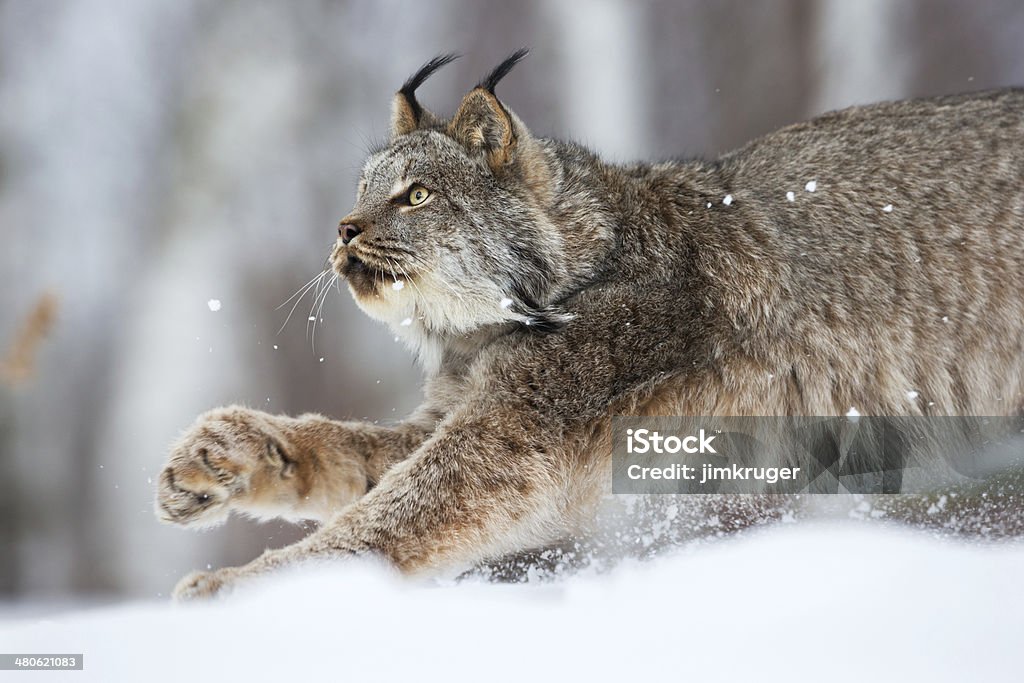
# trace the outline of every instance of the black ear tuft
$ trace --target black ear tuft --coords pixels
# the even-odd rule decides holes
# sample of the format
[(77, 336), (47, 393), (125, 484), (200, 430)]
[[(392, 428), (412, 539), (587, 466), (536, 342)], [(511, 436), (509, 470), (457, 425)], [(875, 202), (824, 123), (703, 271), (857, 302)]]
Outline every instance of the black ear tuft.
[(405, 97), (417, 120), (421, 117), (423, 111), (415, 96), (415, 90), (428, 78), (440, 68), (459, 58), (458, 54), (450, 53), (435, 57), (425, 64), (403, 84), (398, 93)]
[(486, 77), (476, 87), (484, 89), (493, 95), (495, 88), (499, 81), (505, 77), (519, 61), (526, 57), (529, 52), (528, 48), (521, 48), (506, 59), (500, 64)]

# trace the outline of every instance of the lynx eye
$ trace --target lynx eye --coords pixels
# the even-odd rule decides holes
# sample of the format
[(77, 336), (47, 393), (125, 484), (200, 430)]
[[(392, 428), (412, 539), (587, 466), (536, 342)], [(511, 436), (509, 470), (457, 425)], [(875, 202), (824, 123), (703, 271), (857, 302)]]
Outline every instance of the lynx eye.
[(424, 186), (416, 184), (410, 187), (407, 196), (407, 200), (410, 206), (416, 206), (422, 204), (430, 196), (430, 192)]

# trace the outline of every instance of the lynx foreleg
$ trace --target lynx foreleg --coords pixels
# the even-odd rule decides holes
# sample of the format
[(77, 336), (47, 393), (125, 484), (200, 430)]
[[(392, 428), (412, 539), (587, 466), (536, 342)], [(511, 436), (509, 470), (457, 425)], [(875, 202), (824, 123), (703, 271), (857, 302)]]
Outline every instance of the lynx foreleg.
[(313, 414), (292, 418), (239, 407), (227, 407), (204, 413), (173, 447), (169, 461), (160, 475), (155, 511), (163, 521), (190, 526), (206, 526), (222, 522), (233, 509), (259, 518), (328, 519), (372, 487), (388, 467), (412, 453), (427, 436), (427, 430), (413, 423), (391, 428), (356, 422), (338, 422)]
[(406, 573), (455, 572), (489, 558), (542, 545), (563, 535), (573, 514), (572, 508), (585, 503), (586, 493), (569, 488), (583, 486), (578, 477), (563, 470), (565, 459), (558, 444), (538, 438), (538, 433), (521, 425), (513, 427), (508, 422), (481, 416), (475, 419), (457, 421), (428, 440), (415, 455), (390, 469), (375, 488), (329, 524), (292, 546), (268, 551), (246, 566), (192, 574), (178, 584), (174, 595), (180, 599), (210, 596), (235, 582), (308, 559), (342, 557), (354, 554), (373, 554), (384, 558)]

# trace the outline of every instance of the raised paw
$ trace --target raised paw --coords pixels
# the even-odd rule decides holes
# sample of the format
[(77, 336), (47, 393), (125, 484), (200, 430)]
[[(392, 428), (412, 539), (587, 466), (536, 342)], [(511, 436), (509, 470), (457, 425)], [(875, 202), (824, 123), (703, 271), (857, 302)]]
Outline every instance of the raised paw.
[(286, 434), (279, 418), (249, 409), (232, 407), (214, 410), (202, 415), (172, 448), (169, 460), (160, 475), (156, 503), (156, 514), (162, 521), (188, 526), (211, 526), (223, 522), (232, 508), (239, 508), (260, 516), (263, 512), (273, 516), (281, 506), (292, 504), (297, 495), (293, 480), (296, 473), (296, 463), (287, 454)]
[(229, 592), (235, 577), (230, 569), (220, 569), (212, 571), (196, 571), (187, 575), (178, 582), (173, 591), (173, 597), (176, 601), (183, 602), (207, 599)]

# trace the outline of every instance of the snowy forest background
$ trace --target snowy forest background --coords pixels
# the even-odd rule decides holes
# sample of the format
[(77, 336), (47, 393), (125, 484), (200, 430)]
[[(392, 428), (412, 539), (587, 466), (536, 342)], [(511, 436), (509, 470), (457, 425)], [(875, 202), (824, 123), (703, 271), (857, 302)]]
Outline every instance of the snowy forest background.
[(0, 382), (0, 600), (110, 594), (163, 595), (187, 569), (243, 563), (267, 546), (294, 541), (303, 531), (283, 524), (257, 525), (240, 519), (202, 535), (158, 524), (152, 513), (153, 483), (170, 441), (204, 409), (232, 401), (281, 412), (317, 411), (340, 417), (391, 419), (407, 413), (418, 401), (418, 373), (410, 355), (356, 309), (346, 291), (329, 296), (312, 349), (303, 308), (278, 335), (288, 309), (276, 308), (322, 268), (339, 219), (352, 203), (358, 168), (369, 143), (385, 134), (391, 94), (416, 67), (435, 54), (456, 50), (466, 55), (423, 88), (421, 100), (439, 111), (452, 111), (465, 91), (510, 51), (528, 45), (533, 53), (501, 86), (501, 97), (539, 134), (574, 137), (615, 160), (720, 154), (774, 128), (837, 107), (880, 100), (1024, 84), (1024, 5), (1014, 0), (775, 0), (535, 2), (261, 1), (0, 0), (0, 358), (13, 346), (36, 305), (51, 295), (56, 314), (26, 377), (7, 373)]

